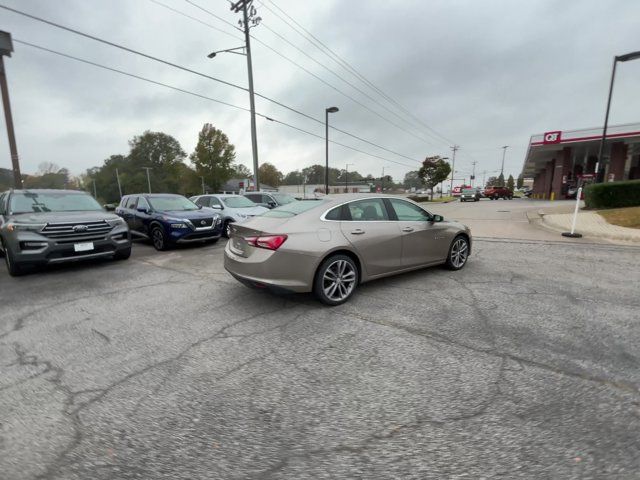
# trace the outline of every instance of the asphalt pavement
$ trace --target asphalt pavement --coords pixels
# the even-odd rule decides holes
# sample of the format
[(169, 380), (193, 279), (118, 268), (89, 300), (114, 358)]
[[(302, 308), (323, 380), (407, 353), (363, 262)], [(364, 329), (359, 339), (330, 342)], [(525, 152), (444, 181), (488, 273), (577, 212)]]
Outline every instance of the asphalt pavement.
[(314, 479), (318, 478), (405, 479), (479, 478), (584, 479), (638, 479), (640, 470), (640, 331), (639, 320), (640, 248), (565, 241), (552, 232), (537, 233), (519, 220), (527, 200), (438, 205), (434, 212), (468, 221), (477, 238), (467, 267), (457, 272), (433, 268), (362, 285), (349, 303), (335, 308), (323, 307), (309, 295), (277, 296), (241, 286), (222, 269), (223, 243), (158, 252), (146, 243), (135, 243), (132, 259), (59, 266), (14, 279), (0, 267), (0, 474), (1, 479)]

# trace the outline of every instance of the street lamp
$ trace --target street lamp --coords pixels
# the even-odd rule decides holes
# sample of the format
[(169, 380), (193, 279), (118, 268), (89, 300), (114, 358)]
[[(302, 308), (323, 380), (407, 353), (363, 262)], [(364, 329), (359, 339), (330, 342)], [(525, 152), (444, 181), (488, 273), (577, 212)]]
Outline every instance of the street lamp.
[(339, 111), (338, 107), (330, 107), (325, 109), (325, 116), (326, 138), (326, 152), (325, 175), (325, 194), (328, 195), (329, 193), (329, 126), (328, 121), (329, 113), (335, 113)]
[(626, 62), (640, 58), (640, 50), (623, 55), (614, 57), (609, 91), (604, 124), (598, 155), (598, 168), (596, 182), (600, 183), (604, 182), (604, 176), (605, 168), (603, 156), (608, 124), (608, 120), (613, 89), (617, 62)]

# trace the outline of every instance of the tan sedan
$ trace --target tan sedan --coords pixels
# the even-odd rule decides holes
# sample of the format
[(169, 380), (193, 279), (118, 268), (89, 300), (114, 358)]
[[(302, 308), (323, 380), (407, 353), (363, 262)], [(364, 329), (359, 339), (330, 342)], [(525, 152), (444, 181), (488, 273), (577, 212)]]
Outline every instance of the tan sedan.
[(225, 248), (225, 267), (236, 279), (252, 287), (295, 292), (314, 292), (318, 299), (329, 305), (337, 305), (346, 301), (353, 293), (358, 284), (375, 279), (443, 263), (452, 270), (458, 270), (465, 266), (471, 250), (471, 234), (468, 227), (429, 212), (417, 204), (404, 198), (377, 194), (327, 196), (322, 199), (296, 202), (271, 210), (240, 225), (233, 224), (230, 239)]

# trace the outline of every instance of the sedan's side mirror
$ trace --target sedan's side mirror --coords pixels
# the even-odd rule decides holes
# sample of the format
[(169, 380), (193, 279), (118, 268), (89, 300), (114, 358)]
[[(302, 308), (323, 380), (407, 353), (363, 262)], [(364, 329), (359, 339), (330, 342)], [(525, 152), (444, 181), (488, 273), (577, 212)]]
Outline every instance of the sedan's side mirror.
[(433, 215), (431, 221), (434, 222), (442, 222), (444, 219), (444, 217), (440, 215)]
[(198, 209), (202, 210), (201, 209), (204, 207), (201, 205), (197, 205)]
[(224, 208), (220, 205), (212, 205), (211, 208), (221, 210)]

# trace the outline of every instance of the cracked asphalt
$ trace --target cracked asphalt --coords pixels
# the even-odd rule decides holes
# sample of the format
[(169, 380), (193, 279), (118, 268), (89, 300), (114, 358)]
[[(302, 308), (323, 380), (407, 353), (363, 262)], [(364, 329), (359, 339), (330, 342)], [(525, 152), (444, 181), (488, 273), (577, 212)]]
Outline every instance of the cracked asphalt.
[(247, 289), (228, 276), (222, 266), (223, 242), (158, 253), (145, 243), (136, 243), (131, 260), (60, 266), (15, 279), (0, 268), (0, 479), (314, 479), (318, 478), (405, 479), (478, 478), (585, 479), (640, 479), (640, 252), (638, 248), (532, 240), (486, 238), (476, 241), (470, 263), (459, 273), (433, 268), (362, 285), (350, 303), (334, 308), (323, 307), (309, 295), (277, 296)]

